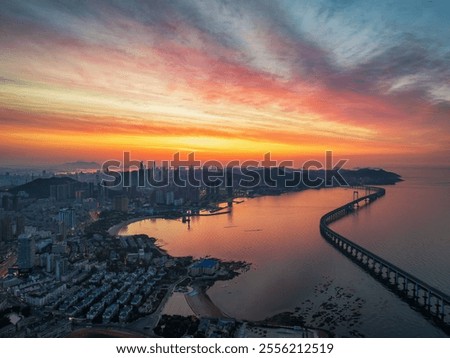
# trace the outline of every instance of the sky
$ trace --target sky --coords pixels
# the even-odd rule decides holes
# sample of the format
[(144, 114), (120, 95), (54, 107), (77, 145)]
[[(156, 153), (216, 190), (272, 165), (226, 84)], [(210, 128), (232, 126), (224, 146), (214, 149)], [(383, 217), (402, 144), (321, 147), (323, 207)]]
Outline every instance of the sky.
[(336, 158), (348, 158), (353, 166), (378, 166), (411, 163), (450, 166), (450, 1), (304, 1), (300, 0), (264, 1), (187, 1), (26, 1), (2, 0), (0, 7), (0, 165), (29, 165), (59, 163), (78, 160), (101, 161), (121, 158), (124, 151), (131, 152), (133, 159), (146, 160), (170, 159), (176, 152), (196, 154), (200, 160), (260, 159), (269, 151), (275, 159), (295, 160), (322, 159), (326, 150), (332, 150)]

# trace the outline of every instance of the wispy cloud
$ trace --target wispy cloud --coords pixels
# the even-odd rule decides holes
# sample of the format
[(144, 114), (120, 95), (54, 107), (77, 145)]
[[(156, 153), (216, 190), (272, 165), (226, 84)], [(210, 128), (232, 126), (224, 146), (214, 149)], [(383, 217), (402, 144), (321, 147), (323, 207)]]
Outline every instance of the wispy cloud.
[(64, 133), (96, 133), (123, 134), (127, 139), (145, 132), (162, 137), (180, 137), (188, 130), (194, 136), (216, 138), (245, 138), (256, 143), (294, 146), (299, 140), (338, 146), (337, 137), (348, 151), (369, 147), (375, 152), (380, 150), (378, 143), (389, 147), (394, 153), (422, 150), (444, 150), (450, 143), (450, 42), (450, 31), (443, 13), (450, 14), (447, 2), (428, 3), (418, 2), (400, 3), (295, 1), (257, 2), (200, 1), (95, 1), (67, 2), (48, 1), (26, 2), (4, 1), (0, 15), (0, 126), (18, 132), (31, 128)]

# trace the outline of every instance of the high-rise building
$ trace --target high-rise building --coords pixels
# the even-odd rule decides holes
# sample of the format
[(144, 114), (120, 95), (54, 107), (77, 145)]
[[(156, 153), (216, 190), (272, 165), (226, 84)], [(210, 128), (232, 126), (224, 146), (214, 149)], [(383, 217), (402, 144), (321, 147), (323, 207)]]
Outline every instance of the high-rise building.
[(227, 168), (226, 171), (226, 175), (224, 183), (226, 187), (227, 192), (227, 196), (228, 198), (232, 198), (233, 196), (233, 169), (231, 168)]
[(18, 239), (18, 257), (17, 264), (18, 262), (19, 271), (29, 271), (33, 268), (34, 264), (35, 254), (35, 241), (33, 236), (29, 234), (21, 234)]
[(18, 211), (20, 206), (19, 197), (16, 195), (15, 195), (12, 200), (12, 210), (17, 211)]
[(74, 229), (76, 225), (76, 217), (75, 210), (72, 208), (65, 208), (60, 210), (58, 216), (59, 222), (61, 222), (65, 224), (68, 229)]
[(12, 241), (13, 239), (13, 226), (11, 218), (8, 216), (4, 216), (0, 221), (1, 221), (1, 225), (2, 235), (3, 241)]
[(86, 196), (86, 191), (82, 190), (77, 190), (75, 193), (75, 198), (77, 202), (81, 203), (82, 201)]
[(57, 186), (55, 185), (50, 185), (49, 188), (49, 195), (50, 199), (55, 199), (56, 201), (57, 197)]
[(10, 205), (9, 194), (7, 194), (2, 196), (2, 208), (6, 211), (10, 210)]
[(113, 206), (113, 210), (124, 212), (128, 212), (128, 207), (129, 201), (127, 196), (123, 195), (119, 195), (119, 196), (114, 197)]
[(67, 200), (69, 196), (69, 186), (66, 184), (59, 184), (61, 185), (57, 185), (57, 195), (56, 199), (59, 200)]
[(59, 234), (63, 236), (63, 238), (65, 238), (68, 232), (75, 229), (76, 223), (76, 219), (75, 210), (72, 208), (63, 208), (65, 209), (60, 209), (58, 216), (58, 218)]
[(189, 193), (189, 200), (194, 204), (198, 204), (200, 200), (200, 188), (198, 187), (191, 187)]
[(50, 185), (49, 191), (50, 197), (58, 201), (61, 201), (75, 198), (75, 193), (77, 189), (77, 185), (76, 183), (68, 182), (70, 183), (60, 184)]
[(88, 182), (88, 192), (87, 197), (89, 198), (93, 198), (94, 196), (94, 183), (90, 182), (89, 184)]
[(172, 191), (170, 191), (166, 193), (166, 199), (165, 201), (166, 205), (173, 205), (174, 203), (174, 192)]
[(106, 202), (109, 198), (109, 190), (107, 186), (107, 183), (101, 183), (103, 184), (98, 184), (97, 187), (98, 200), (102, 203)]
[(24, 233), (25, 231), (25, 217), (22, 215), (20, 215), (16, 217), (16, 236), (18, 236)]
[(66, 273), (67, 269), (68, 261), (67, 259), (62, 257), (59, 255), (55, 255), (55, 272), (56, 280), (61, 281), (62, 277), (67, 274)]
[(164, 192), (161, 190), (157, 190), (155, 193), (155, 200), (156, 204), (164, 204), (165, 202)]
[(46, 272), (51, 273), (53, 271), (54, 265), (54, 254), (46, 253)]
[(58, 201), (65, 200), (69, 199), (69, 185), (67, 184), (59, 184), (57, 185), (50, 185), (50, 198), (52, 198)]

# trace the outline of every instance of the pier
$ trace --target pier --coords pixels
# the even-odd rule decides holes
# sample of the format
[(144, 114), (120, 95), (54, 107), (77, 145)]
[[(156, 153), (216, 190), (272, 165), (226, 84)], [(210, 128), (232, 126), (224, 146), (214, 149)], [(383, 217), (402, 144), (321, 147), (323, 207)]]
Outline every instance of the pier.
[(353, 212), (359, 209), (361, 204), (368, 205), (385, 195), (385, 189), (377, 187), (362, 186), (364, 187), (352, 187), (352, 189), (365, 191), (365, 195), (360, 197), (357, 190), (353, 192), (353, 200), (325, 214), (320, 221), (320, 231), (322, 236), (333, 246), (348, 258), (366, 271), (372, 276), (393, 292), (406, 301), (425, 316), (431, 319), (448, 334), (450, 334), (450, 321), (449, 317), (450, 307), (450, 296), (437, 289), (402, 269), (348, 239), (331, 229), (328, 225)]

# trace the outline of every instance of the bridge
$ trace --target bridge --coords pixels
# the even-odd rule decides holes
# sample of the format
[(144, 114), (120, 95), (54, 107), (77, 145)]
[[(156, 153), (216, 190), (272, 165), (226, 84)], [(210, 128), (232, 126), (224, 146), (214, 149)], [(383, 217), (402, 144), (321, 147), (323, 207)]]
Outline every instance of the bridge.
[[(325, 214), (320, 221), (320, 231), (322, 236), (333, 246), (352, 261), (362, 268), (389, 289), (414, 307), (425, 316), (432, 319), (436, 324), (448, 334), (450, 334), (450, 320), (448, 316), (450, 305), (450, 296), (435, 288), (409, 273), (341, 235), (330, 228), (329, 224), (355, 211), (362, 205), (368, 205), (385, 195), (385, 189), (377, 187), (362, 186), (351, 188), (356, 189), (353, 193), (353, 200)], [(359, 198), (359, 190), (364, 190), (365, 195)]]

